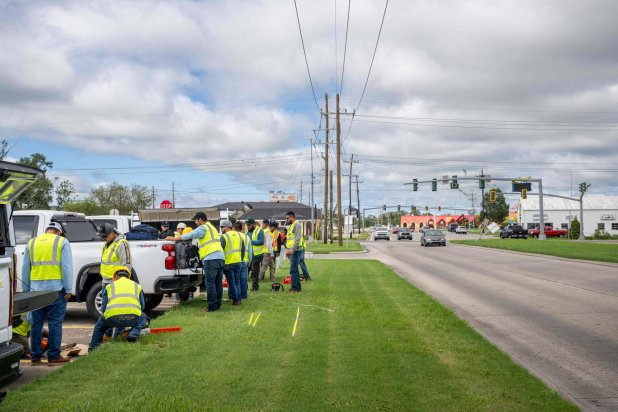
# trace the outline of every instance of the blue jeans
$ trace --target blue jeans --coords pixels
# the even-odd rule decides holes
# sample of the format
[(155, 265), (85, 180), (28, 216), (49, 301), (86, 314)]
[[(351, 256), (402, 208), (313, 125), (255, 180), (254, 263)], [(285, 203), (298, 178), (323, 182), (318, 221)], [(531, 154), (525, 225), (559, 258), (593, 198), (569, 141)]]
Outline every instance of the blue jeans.
[(47, 351), (48, 355), (48, 359), (56, 359), (60, 357), (62, 336), (62, 325), (66, 310), (67, 304), (64, 298), (64, 288), (58, 292), (58, 298), (52, 304), (37, 310), (31, 312), (32, 319), (31, 326), (31, 359), (36, 360), (40, 360), (43, 353), (42, 344), (41, 345), (44, 322), (47, 317), (48, 320), (49, 334)]
[(240, 288), (240, 275), (241, 267), (240, 262), (236, 264), (231, 264), (225, 265), (224, 269), (224, 273), (228, 283), (228, 297), (234, 302), (241, 301)]
[(207, 295), (207, 308), (211, 311), (215, 311), (219, 309), (221, 305), (223, 290), (222, 283), (224, 268), (224, 260), (222, 259), (203, 260), (204, 268), (204, 278)]
[(114, 328), (123, 330), (127, 327), (131, 328), (128, 334), (129, 337), (139, 338), (140, 332), (147, 324), (147, 317), (143, 312), (140, 316), (130, 315), (117, 315), (106, 319), (104, 316), (100, 316), (95, 325), (89, 348), (89, 352), (95, 349), (100, 345), (104, 334), (107, 329)]
[(248, 263), (246, 262), (241, 262), (240, 280), (240, 284), (239, 288), (241, 297), (243, 299), (247, 299), (248, 295), (247, 296), (248, 286)]
[(290, 274), (292, 283), (291, 290), (301, 291), (301, 287), (299, 269), (299, 264), (301, 257), (302, 251), (294, 251), (290, 258)]
[(301, 251), (299, 262), (300, 267), (302, 271), (303, 275), (305, 279), (311, 279), (310, 275), (308, 270), (304, 259), (305, 255), (305, 251), (303, 248)]

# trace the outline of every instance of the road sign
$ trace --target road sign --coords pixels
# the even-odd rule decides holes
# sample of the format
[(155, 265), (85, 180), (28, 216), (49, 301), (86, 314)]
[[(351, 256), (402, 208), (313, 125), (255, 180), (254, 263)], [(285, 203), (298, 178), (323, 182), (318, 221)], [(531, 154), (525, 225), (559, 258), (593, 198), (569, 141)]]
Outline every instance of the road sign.
[(500, 230), (499, 224), (498, 226), (494, 221), (487, 226), (487, 229), (493, 233), (495, 233)]
[(172, 202), (168, 200), (163, 200), (160, 204), (160, 208), (163, 209), (169, 209), (173, 208)]

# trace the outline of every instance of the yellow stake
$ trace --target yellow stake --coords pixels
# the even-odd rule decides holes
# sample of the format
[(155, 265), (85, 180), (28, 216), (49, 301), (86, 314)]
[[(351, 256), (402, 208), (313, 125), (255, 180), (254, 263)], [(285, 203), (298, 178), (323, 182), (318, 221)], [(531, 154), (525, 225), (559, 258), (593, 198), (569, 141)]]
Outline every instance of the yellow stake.
[(293, 328), (292, 337), (294, 337), (297, 329), (297, 326), (299, 318), (300, 307), (297, 308), (297, 313), (295, 323)]
[(252, 312), (250, 316), (250, 318), (248, 324), (251, 325), (253, 320), (254, 312)]
[(253, 326), (254, 328), (261, 314), (261, 312), (258, 312), (258, 313), (253, 323)]

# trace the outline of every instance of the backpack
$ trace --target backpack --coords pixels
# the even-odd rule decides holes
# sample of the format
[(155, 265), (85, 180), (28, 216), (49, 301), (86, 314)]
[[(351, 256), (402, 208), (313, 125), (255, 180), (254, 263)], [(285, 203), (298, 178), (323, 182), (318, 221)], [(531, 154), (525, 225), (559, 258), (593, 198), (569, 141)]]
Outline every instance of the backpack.
[(189, 268), (195, 271), (204, 266), (199, 257), (199, 248), (190, 241), (182, 241), (176, 242), (175, 247), (176, 261), (176, 265), (178, 269), (185, 269)]
[(158, 238), (157, 229), (149, 225), (145, 224), (141, 224), (135, 226), (130, 229), (130, 231), (125, 234), (126, 240), (157, 240)]

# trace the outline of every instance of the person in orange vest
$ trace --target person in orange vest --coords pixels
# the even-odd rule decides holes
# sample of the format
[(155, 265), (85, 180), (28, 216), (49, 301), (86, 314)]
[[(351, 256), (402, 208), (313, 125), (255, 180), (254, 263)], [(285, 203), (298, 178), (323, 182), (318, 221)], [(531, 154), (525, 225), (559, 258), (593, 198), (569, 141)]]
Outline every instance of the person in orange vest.
[(136, 282), (130, 279), (131, 275), (131, 271), (125, 267), (118, 267), (113, 276), (113, 281), (107, 285), (102, 294), (102, 301), (101, 310), (102, 314), (96, 322), (88, 351), (90, 352), (97, 348), (102, 342), (105, 331), (110, 328), (116, 328), (116, 337), (127, 327), (131, 328), (128, 334), (127, 341), (132, 342), (136, 342), (140, 335), (140, 331), (146, 326), (148, 320), (145, 314), (145, 304), (143, 292), (141, 286)]

